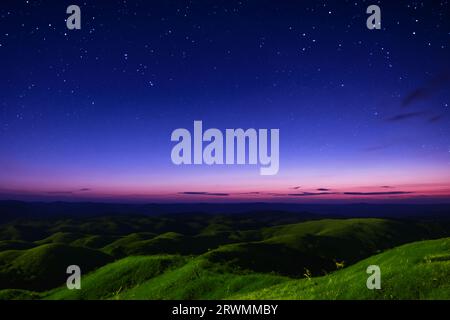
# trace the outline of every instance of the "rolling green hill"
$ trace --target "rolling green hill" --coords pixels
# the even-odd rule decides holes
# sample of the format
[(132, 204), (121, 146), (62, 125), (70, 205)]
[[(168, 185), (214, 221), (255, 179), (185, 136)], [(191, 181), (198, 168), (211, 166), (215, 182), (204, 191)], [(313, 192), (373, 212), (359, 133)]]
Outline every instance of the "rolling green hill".
[(50, 299), (105, 299), (116, 298), (120, 293), (136, 286), (171, 269), (181, 266), (186, 262), (186, 258), (179, 256), (168, 256), (146, 256), (128, 257), (111, 263), (96, 270), (83, 278), (82, 286), (82, 290), (69, 290), (65, 288), (60, 289), (56, 289), (45, 294), (45, 298)]
[(2, 252), (8, 250), (20, 250), (29, 249), (36, 246), (36, 244), (25, 241), (19, 240), (3, 240), (1, 241), (0, 242), (0, 252)]
[[(424, 241), (408, 244), (392, 249), (359, 262), (352, 266), (322, 277), (290, 281), (277, 285), (265, 288), (248, 294), (238, 294), (228, 297), (232, 299), (358, 299), (450, 299), (450, 238)], [(368, 290), (366, 286), (366, 268), (370, 265), (378, 265), (381, 270), (381, 290)]]
[(128, 257), (107, 265), (87, 275), (83, 281), (82, 290), (76, 291), (68, 290), (63, 287), (42, 294), (41, 297), (45, 299), (99, 299), (103, 298), (114, 299), (220, 299), (236, 292), (249, 292), (285, 281), (290, 278), (267, 274), (241, 273), (235, 273), (230, 269), (210, 262), (203, 257), (159, 256), (149, 256), (147, 257)]
[(36, 244), (40, 245), (45, 244), (58, 243), (69, 244), (74, 241), (85, 237), (86, 236), (80, 233), (64, 232), (57, 232), (41, 240), (35, 241)]
[(85, 272), (89, 271), (113, 261), (110, 256), (102, 252), (86, 248), (78, 247), (74, 247), (62, 244), (47, 244), (27, 250), (8, 250), (0, 253), (0, 288), (43, 290), (55, 287), (64, 283), (67, 276), (66, 272), (67, 266), (74, 264), (79, 266)]
[(381, 251), (408, 242), (430, 238), (432, 234), (429, 229), (417, 224), (401, 222), (383, 219), (326, 219), (261, 229), (261, 241), (244, 242), (222, 246), (208, 253), (209, 259), (216, 262), (225, 263), (245, 269), (249, 269), (258, 272), (273, 272), (296, 277), (302, 277), (306, 271), (314, 275), (319, 275), (335, 270), (337, 264), (348, 265)]
[[(87, 276), (84, 281), (84, 288), (79, 291), (70, 291), (64, 288), (54, 290), (42, 296), (47, 299), (99, 299), (103, 298), (122, 299), (450, 299), (450, 238), (412, 243), (395, 248), (363, 260), (352, 266), (321, 277), (306, 278), (297, 280), (271, 274), (245, 273), (230, 269), (222, 265), (212, 263), (203, 256), (187, 259), (179, 257), (167, 256), (140, 257), (126, 258), (101, 268)], [(367, 275), (366, 270), (369, 265), (377, 265), (381, 267), (382, 290), (368, 290), (366, 286)], [(166, 264), (161, 264), (161, 259), (165, 259)]]
[[(151, 217), (133, 216), (127, 217), (106, 217), (8, 222), (0, 227), (0, 299), (220, 299), (237, 298), (310, 299), (387, 299), (448, 297), (447, 290), (450, 282), (448, 224), (433, 221), (360, 218), (354, 219), (326, 219), (286, 223), (285, 217), (279, 220), (263, 215), (261, 222), (256, 215), (253, 222), (249, 216), (229, 216), (193, 214), (177, 216)], [(379, 264), (382, 269), (382, 290), (374, 292), (366, 289), (365, 284), (367, 264)], [(67, 265), (78, 264), (82, 271), (82, 289), (72, 291), (65, 288)], [(400, 286), (407, 288), (402, 294)]]

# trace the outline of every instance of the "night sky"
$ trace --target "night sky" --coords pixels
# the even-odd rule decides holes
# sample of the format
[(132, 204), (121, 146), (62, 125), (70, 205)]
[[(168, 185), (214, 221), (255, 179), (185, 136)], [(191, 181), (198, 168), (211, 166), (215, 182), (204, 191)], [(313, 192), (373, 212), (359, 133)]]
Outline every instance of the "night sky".
[[(0, 199), (135, 201), (182, 201), (371, 202), (450, 202), (450, 1), (111, 1), (17, 1), (1, 0), (0, 10)], [(178, 127), (193, 130), (193, 120), (202, 120), (204, 128), (280, 128), (280, 170), (276, 176), (260, 176), (258, 166), (175, 166), (171, 161), (171, 132)], [(81, 30), (68, 30), (66, 26), (66, 7), (75, 3), (81, 7)], [(368, 30), (366, 9), (371, 3), (381, 6), (382, 30)]]

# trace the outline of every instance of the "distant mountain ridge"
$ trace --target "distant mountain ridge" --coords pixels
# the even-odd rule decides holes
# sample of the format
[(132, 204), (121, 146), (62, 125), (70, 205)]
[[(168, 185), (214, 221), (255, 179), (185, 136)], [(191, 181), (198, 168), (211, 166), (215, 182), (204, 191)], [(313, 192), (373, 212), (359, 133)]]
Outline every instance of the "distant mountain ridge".
[(393, 218), (418, 217), (431, 218), (436, 217), (450, 219), (450, 204), (369, 204), (365, 203), (355, 204), (300, 204), (278, 203), (264, 203), (260, 202), (250, 203), (192, 203), (158, 204), (154, 203), (146, 204), (111, 203), (91, 202), (27, 202), (11, 200), (0, 201), (0, 222), (18, 219), (70, 216), (80, 217), (110, 215), (150, 215), (196, 213), (221, 214), (243, 214), (255, 212), (261, 213), (280, 213), (301, 215), (306, 218), (341, 217), (382, 217)]

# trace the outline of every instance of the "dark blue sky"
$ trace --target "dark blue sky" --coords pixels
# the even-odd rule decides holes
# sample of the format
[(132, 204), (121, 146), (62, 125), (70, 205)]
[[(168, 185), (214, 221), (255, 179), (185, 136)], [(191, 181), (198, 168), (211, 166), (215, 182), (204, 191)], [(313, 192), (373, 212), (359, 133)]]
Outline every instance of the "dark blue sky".
[[(0, 5), (0, 167), (0, 189), (3, 198), (37, 196), (45, 198), (101, 198), (190, 199), (189, 192), (199, 192), (210, 199), (205, 193), (224, 193), (235, 199), (249, 193), (268, 199), (285, 200), (342, 198), (345, 192), (385, 200), (394, 196), (448, 199), (450, 194), (449, 86), (450, 80), (450, 6), (448, 1), (288, 1), (31, 1), (3, 1)], [(177, 128), (192, 128), (194, 120), (202, 120), (206, 128), (280, 128), (280, 173), (274, 177), (260, 177), (255, 167), (176, 167), (170, 161), (170, 133)], [(382, 30), (369, 31), (366, 27), (366, 8), (371, 4), (380, 5), (382, 14)], [(82, 30), (68, 30), (65, 23), (66, 9), (71, 3), (81, 6)], [(316, 194), (317, 189), (329, 189), (325, 194)]]

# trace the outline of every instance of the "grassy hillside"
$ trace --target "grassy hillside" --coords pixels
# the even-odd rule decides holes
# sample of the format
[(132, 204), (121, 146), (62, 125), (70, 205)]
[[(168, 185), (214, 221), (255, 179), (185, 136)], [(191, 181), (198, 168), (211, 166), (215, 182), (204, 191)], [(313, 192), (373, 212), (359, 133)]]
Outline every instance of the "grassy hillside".
[(33, 243), (32, 243), (20, 240), (3, 240), (1, 241), (0, 242), (0, 252), (2, 252), (8, 250), (22, 250), (31, 248), (37, 246)]
[(339, 266), (346, 266), (388, 248), (412, 241), (430, 238), (430, 231), (421, 225), (382, 219), (327, 219), (265, 228), (261, 230), (261, 241), (243, 242), (222, 246), (208, 254), (210, 260), (222, 263), (226, 263), (244, 269), (248, 269), (258, 272), (273, 272), (296, 277), (302, 277), (307, 271), (313, 275), (320, 275), (334, 270)]
[(78, 247), (74, 247), (62, 244), (49, 244), (26, 250), (8, 250), (0, 253), (0, 288), (43, 290), (55, 287), (64, 283), (67, 277), (66, 270), (68, 266), (74, 264), (79, 266), (83, 272), (87, 272), (112, 261), (110, 256), (102, 252), (86, 248)]
[[(359, 262), (352, 266), (322, 277), (290, 281), (277, 285), (269, 287), (247, 294), (238, 294), (230, 296), (231, 299), (450, 299), (450, 238), (418, 242), (405, 245), (392, 249)], [(366, 286), (366, 268), (370, 265), (378, 265), (381, 270), (381, 290), (368, 290)]]
[[(125, 217), (106, 217), (8, 222), (0, 227), (0, 299), (209, 299), (248, 298), (300, 299), (395, 298), (446, 298), (450, 279), (448, 239), (411, 243), (416, 241), (449, 237), (448, 224), (432, 221), (397, 220), (364, 218), (352, 219), (327, 219), (286, 223), (286, 217), (276, 218), (263, 215), (260, 221), (256, 213), (253, 217), (239, 214), (235, 217), (222, 215), (187, 214), (178, 216), (150, 217), (135, 216)], [(368, 291), (365, 286), (367, 264), (379, 264), (382, 269), (382, 291)], [(67, 278), (66, 267), (73, 264), (80, 265), (82, 272), (82, 290), (67, 290), (64, 285)], [(402, 294), (400, 287), (406, 288)]]
[(30, 291), (29, 290), (15, 289), (3, 289), (5, 290), (0, 290), (0, 300), (32, 300), (41, 299), (41, 295), (39, 293)]
[(42, 296), (48, 299), (105, 299), (116, 298), (120, 293), (136, 286), (167, 271), (167, 270), (181, 266), (186, 262), (186, 258), (179, 256), (168, 256), (152, 256), (128, 257), (111, 263), (105, 266), (100, 268), (84, 277), (82, 283), (82, 290), (69, 290), (66, 288), (52, 290)]
[[(168, 256), (140, 257), (126, 258), (101, 268), (87, 276), (84, 281), (83, 289), (79, 291), (70, 291), (64, 288), (54, 290), (42, 296), (48, 299), (99, 299), (103, 298), (116, 299), (450, 299), (450, 238), (418, 242), (401, 246), (363, 260), (348, 268), (334, 272), (322, 277), (314, 277), (296, 280), (272, 274), (244, 273), (209, 261), (203, 256), (185, 259), (180, 257)], [(381, 290), (368, 290), (366, 286), (367, 275), (366, 268), (370, 265), (378, 265), (381, 269)]]
[(239, 274), (230, 269), (210, 262), (203, 257), (183, 258), (179, 256), (152, 256), (148, 257), (133, 257), (125, 258), (94, 271), (84, 279), (82, 290), (76, 292), (61, 288), (42, 294), (41, 297), (47, 299), (100, 299), (104, 298), (111, 299), (221, 299), (237, 292), (244, 293), (270, 286), (289, 280), (289, 278), (266, 274), (244, 273)]

